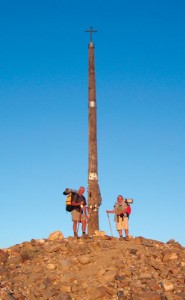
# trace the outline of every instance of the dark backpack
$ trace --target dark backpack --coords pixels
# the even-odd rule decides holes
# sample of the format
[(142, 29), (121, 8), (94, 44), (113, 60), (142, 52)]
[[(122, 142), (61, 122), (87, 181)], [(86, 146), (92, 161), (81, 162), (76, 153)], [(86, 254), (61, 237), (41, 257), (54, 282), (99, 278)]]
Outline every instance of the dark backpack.
[(67, 187), (63, 193), (63, 195), (67, 195), (66, 200), (66, 210), (67, 212), (71, 212), (74, 208), (75, 207), (71, 205), (73, 198), (73, 197), (77, 192), (78, 191), (68, 188)]
[(66, 198), (66, 211), (71, 212), (73, 209), (74, 208), (71, 204), (73, 199), (74, 193), (69, 193)]

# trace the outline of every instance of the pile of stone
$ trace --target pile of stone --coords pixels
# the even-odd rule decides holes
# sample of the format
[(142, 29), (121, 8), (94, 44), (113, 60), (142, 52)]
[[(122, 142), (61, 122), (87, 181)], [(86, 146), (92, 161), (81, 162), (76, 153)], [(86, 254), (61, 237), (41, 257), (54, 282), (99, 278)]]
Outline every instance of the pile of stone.
[(73, 237), (64, 238), (61, 232), (55, 232), (46, 239), (38, 240), (33, 240), (16, 245), (9, 248), (0, 250), (0, 300), (94, 300), (99, 299), (106, 300), (110, 299), (137, 300), (180, 300), (185, 299), (185, 248), (181, 246), (177, 241), (171, 240), (166, 243), (140, 237), (133, 238), (128, 241), (118, 239), (103, 235), (77, 239)]

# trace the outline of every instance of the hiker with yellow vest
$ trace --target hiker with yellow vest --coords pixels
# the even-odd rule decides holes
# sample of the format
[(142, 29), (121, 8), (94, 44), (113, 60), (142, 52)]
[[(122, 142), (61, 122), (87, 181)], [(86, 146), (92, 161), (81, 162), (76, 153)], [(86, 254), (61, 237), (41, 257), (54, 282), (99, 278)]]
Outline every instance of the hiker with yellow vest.
[(126, 200), (122, 195), (118, 195), (117, 200), (117, 201), (114, 206), (114, 209), (112, 210), (106, 210), (106, 213), (114, 213), (115, 215), (114, 220), (116, 223), (116, 228), (119, 234), (119, 236), (121, 240), (124, 239), (123, 236), (122, 231), (123, 229), (125, 233), (125, 240), (128, 241), (129, 241), (129, 227), (128, 218), (131, 211), (131, 207), (130, 206)]

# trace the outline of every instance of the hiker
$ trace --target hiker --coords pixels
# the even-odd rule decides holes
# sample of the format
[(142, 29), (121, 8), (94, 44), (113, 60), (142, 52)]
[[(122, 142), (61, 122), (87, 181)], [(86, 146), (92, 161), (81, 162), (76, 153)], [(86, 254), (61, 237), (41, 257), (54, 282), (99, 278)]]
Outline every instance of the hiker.
[(86, 233), (87, 215), (87, 203), (85, 198), (83, 195), (85, 191), (85, 188), (81, 186), (77, 192), (78, 193), (75, 193), (73, 197), (72, 202), (73, 209), (71, 213), (72, 216), (73, 226), (74, 237), (78, 237), (78, 229), (79, 223), (82, 223), (82, 236), (87, 236)]
[(122, 195), (118, 195), (117, 200), (117, 201), (114, 206), (114, 209), (112, 210), (106, 210), (106, 213), (115, 213), (114, 221), (116, 222), (116, 228), (119, 234), (120, 239), (124, 239), (122, 234), (122, 230), (124, 230), (125, 234), (125, 240), (128, 241), (129, 241), (129, 230), (128, 217), (130, 213), (130, 206), (127, 202), (123, 197)]

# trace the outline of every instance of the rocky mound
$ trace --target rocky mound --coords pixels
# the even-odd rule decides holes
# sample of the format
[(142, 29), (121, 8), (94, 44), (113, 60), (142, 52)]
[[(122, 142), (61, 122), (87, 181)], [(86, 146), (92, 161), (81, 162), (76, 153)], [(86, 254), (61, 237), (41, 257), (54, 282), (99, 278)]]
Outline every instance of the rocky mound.
[(185, 248), (181, 246), (178, 242), (171, 240), (165, 243), (140, 237), (133, 238), (129, 241), (121, 240), (107, 236), (76, 239), (72, 237), (64, 238), (59, 232), (50, 235), (49, 239), (37, 240), (33, 240), (16, 245), (7, 249), (0, 250), (0, 300), (23, 300), (27, 299), (32, 300), (93, 300), (97, 299), (150, 300), (179, 300), (185, 299)]

